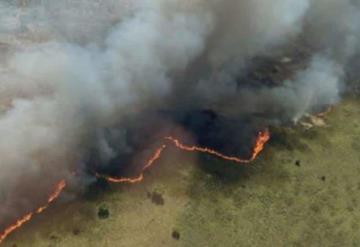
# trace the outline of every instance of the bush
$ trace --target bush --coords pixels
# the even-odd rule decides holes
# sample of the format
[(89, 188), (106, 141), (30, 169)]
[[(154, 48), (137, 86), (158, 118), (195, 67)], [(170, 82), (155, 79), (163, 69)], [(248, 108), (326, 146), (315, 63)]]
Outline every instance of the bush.
[(110, 214), (108, 208), (104, 207), (106, 206), (102, 206), (100, 207), (99, 208), (98, 213), (98, 217), (101, 219), (105, 219), (109, 217)]

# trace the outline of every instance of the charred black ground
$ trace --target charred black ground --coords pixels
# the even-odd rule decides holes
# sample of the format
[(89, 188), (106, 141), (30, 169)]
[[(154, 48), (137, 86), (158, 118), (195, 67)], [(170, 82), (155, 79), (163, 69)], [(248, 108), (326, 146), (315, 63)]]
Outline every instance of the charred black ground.
[[(188, 112), (163, 112), (156, 114), (156, 117), (146, 117), (146, 125), (143, 121), (136, 119), (126, 126), (122, 126), (117, 129), (110, 129), (105, 131), (110, 132), (122, 131), (121, 140), (110, 139), (109, 143), (113, 144), (113, 149), (118, 149), (117, 155), (106, 163), (102, 163), (100, 158), (96, 156), (96, 152), (91, 152), (89, 164), (89, 171), (93, 171), (93, 167), (99, 173), (116, 176), (127, 176), (132, 173), (137, 172), (146, 161), (152, 153), (154, 149), (158, 147), (160, 143), (165, 142), (165, 136), (174, 136), (178, 138), (188, 145), (195, 145), (216, 150), (226, 155), (247, 158), (251, 156), (254, 143), (259, 131), (266, 127), (254, 122), (253, 117), (247, 116), (241, 117), (234, 119), (219, 115), (213, 111), (209, 110), (199, 110)], [(126, 147), (119, 145), (119, 141), (126, 141)], [(113, 137), (115, 135), (108, 135)]]

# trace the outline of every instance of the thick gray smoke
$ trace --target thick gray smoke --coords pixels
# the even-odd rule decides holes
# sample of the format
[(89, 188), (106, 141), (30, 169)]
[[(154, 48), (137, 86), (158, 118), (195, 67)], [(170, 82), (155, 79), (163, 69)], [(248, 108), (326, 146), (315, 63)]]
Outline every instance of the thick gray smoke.
[[(360, 36), (360, 4), (350, 0), (194, 0), (81, 0), (55, 1), (25, 0), (11, 1), (0, 1), (0, 132), (1, 136), (0, 143), (0, 227), (32, 208), (45, 198), (55, 182), (61, 178), (73, 179), (74, 173), (84, 167), (90, 150), (96, 145), (102, 161), (106, 162), (116, 154), (117, 150), (111, 147), (103, 130), (121, 123), (124, 118), (145, 112), (167, 109), (210, 109), (221, 114), (238, 115), (242, 114), (265, 113), (269, 115), (269, 119), (297, 121), (304, 114), (338, 101), (344, 85), (343, 81), (359, 48)], [(295, 43), (300, 47), (310, 44), (302, 65), (295, 68), (293, 75), (272, 85), (251, 84), (246, 81), (246, 76), (259, 57), (276, 57)], [(299, 49), (293, 45), (292, 50)]]

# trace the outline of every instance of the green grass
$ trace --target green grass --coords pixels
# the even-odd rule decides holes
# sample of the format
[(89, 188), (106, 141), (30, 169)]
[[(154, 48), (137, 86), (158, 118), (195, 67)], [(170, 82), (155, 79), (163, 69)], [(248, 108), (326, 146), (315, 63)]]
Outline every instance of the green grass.
[[(248, 167), (241, 167), (235, 164), (218, 160), (207, 156), (182, 153), (172, 150), (166, 153), (159, 165), (146, 174), (146, 180), (143, 184), (132, 186), (114, 186), (94, 198), (81, 199), (64, 204), (57, 204), (28, 224), (9, 238), (3, 246), (31, 247), (70, 246), (81, 247), (134, 246), (186, 246), (190, 247), (235, 246), (360, 246), (360, 213), (358, 209), (360, 201), (360, 101), (349, 99), (340, 104), (327, 118), (327, 126), (308, 130), (298, 127), (291, 129), (273, 129), (273, 140), (258, 160)], [(156, 192), (162, 195), (165, 205), (154, 204), (148, 193)], [(99, 207), (106, 207), (111, 214), (105, 219), (99, 219), (97, 215)], [(172, 237), (173, 230), (180, 234), (178, 241)], [(300, 161), (300, 165), (295, 165), (296, 161)]]

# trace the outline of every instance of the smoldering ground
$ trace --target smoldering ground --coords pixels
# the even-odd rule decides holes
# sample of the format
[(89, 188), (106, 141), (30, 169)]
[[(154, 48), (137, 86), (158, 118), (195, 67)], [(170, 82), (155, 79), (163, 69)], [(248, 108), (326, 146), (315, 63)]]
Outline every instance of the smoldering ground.
[[(202, 0), (186, 1), (174, 0), (96, 1), (62, 1), (21, 0), (0, 2), (0, 40), (1, 44), (0, 87), (1, 112), (0, 125), (0, 201), (0, 226), (4, 226), (43, 201), (55, 182), (62, 177), (74, 182), (73, 190), (80, 190), (91, 177), (74, 176), (74, 171), (81, 175), (90, 162), (97, 167), (105, 166), (114, 158), (126, 154), (130, 161), (136, 152), (146, 150), (152, 137), (143, 143), (141, 136), (126, 137), (127, 133), (137, 133), (151, 121), (143, 118), (150, 112), (155, 112), (161, 127), (157, 132), (179, 125), (190, 126), (177, 117), (164, 116), (158, 112), (181, 112), (186, 115), (204, 110), (225, 119), (251, 119), (260, 115), (253, 127), (296, 121), (304, 114), (337, 102), (346, 87), (345, 79), (349, 73), (356, 77), (357, 54), (359, 46), (360, 5), (358, 1), (314, 0), (237, 0)], [(269, 84), (266, 78), (250, 81), (248, 76), (261, 58), (277, 58), (288, 52), (290, 46), (292, 68), (288, 77)], [(223, 133), (229, 144), (240, 145), (234, 140), (241, 134), (242, 125), (232, 124), (229, 133), (221, 119), (217, 128), (210, 128), (208, 132)], [(217, 134), (213, 142), (220, 146), (222, 134)], [(128, 130), (129, 118), (138, 123)], [(296, 54), (297, 49), (306, 46), (306, 52)], [(209, 142), (205, 137), (195, 137), (201, 142)], [(190, 133), (197, 124), (191, 123)], [(301, 56), (301, 66), (297, 64)]]

